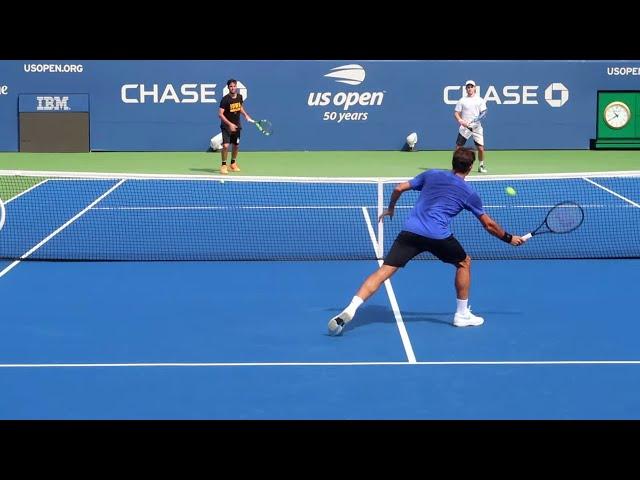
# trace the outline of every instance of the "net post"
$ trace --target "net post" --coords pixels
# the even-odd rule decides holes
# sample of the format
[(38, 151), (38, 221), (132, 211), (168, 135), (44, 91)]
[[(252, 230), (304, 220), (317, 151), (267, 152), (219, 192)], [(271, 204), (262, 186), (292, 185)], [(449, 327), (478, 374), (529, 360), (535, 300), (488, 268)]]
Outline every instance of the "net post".
[(384, 222), (378, 221), (384, 210), (384, 184), (382, 180), (378, 180), (377, 185), (378, 196), (377, 213), (376, 219), (377, 223), (377, 237), (378, 242), (377, 249), (377, 255), (378, 259), (384, 259)]

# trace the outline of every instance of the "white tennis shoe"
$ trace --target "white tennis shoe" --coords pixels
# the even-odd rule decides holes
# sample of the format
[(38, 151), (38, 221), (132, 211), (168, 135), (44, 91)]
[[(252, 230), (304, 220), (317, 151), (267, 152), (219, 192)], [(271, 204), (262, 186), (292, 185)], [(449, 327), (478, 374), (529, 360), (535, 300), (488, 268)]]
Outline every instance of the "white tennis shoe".
[(343, 311), (338, 315), (330, 320), (328, 324), (328, 331), (329, 335), (334, 336), (340, 335), (346, 325), (346, 324), (350, 322), (352, 318), (348, 314), (348, 313)]
[(470, 307), (467, 307), (466, 313), (461, 314), (457, 313), (454, 315), (453, 325), (457, 327), (475, 326), (479, 326), (484, 323), (484, 319), (471, 313)]

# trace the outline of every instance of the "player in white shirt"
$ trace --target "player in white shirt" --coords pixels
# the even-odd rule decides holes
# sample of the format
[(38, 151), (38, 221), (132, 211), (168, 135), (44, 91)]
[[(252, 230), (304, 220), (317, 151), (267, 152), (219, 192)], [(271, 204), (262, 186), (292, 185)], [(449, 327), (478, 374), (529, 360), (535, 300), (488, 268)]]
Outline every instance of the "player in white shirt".
[(483, 128), (479, 120), (474, 122), (472, 121), (487, 110), (486, 102), (480, 96), (476, 96), (476, 83), (472, 80), (468, 80), (465, 84), (466, 95), (461, 98), (455, 106), (454, 115), (460, 126), (456, 142), (456, 150), (464, 146), (467, 140), (472, 137), (478, 151), (479, 165), (478, 171), (486, 174), (487, 170), (484, 164), (484, 143)]

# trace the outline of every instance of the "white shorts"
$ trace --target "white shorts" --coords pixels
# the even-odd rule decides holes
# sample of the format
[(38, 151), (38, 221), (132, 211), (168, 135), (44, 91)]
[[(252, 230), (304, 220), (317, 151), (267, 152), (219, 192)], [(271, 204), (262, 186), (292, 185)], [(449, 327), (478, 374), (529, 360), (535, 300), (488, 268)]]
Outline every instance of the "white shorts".
[(472, 130), (462, 126), (460, 126), (459, 131), (460, 135), (467, 139), (468, 139), (472, 136), (475, 143), (484, 146), (483, 128), (481, 124)]

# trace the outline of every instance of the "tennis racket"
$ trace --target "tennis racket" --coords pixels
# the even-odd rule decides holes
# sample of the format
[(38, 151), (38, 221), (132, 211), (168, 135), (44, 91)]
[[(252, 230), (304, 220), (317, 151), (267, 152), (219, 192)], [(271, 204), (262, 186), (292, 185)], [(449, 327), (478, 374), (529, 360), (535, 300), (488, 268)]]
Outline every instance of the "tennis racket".
[(0, 198), (0, 231), (3, 227), (5, 222), (6, 215), (5, 208), (4, 204)]
[(261, 119), (263, 120), (256, 120), (258, 121), (253, 120), (251, 121), (261, 133), (267, 136), (271, 135), (273, 130), (272, 129), (272, 125), (270, 121), (265, 119)]
[(485, 110), (475, 117), (468, 123), (469, 127), (469, 130), (472, 130), (477, 127), (480, 120), (486, 116), (487, 111), (485, 108)]
[(562, 234), (571, 232), (577, 229), (583, 223), (584, 217), (584, 212), (581, 206), (574, 202), (565, 201), (558, 204), (550, 209), (541, 225), (533, 231), (522, 236), (523, 241), (527, 241), (533, 236), (545, 233), (558, 233)]

